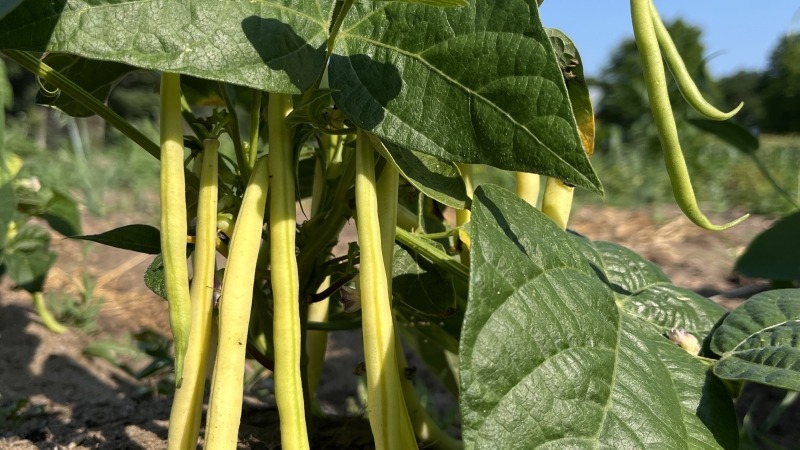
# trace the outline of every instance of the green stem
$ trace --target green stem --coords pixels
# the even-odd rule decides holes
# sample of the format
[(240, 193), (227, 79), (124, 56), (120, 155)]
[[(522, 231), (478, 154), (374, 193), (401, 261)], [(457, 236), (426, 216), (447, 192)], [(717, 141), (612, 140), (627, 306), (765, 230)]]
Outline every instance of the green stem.
[(223, 82), (219, 82), (219, 87), (230, 116), (229, 129), (234, 146), (237, 163), (242, 179), (247, 181), (250, 177), (250, 167), (242, 145), (241, 133), (239, 128), (238, 115), (236, 111), (235, 104), (229, 93), (227, 84)]
[[(316, 400), (316, 393), (324, 364), (328, 338), (327, 332), (322, 330), (309, 330), (307, 334), (306, 346), (308, 357), (307, 374), (309, 393), (309, 397), (312, 402)], [(322, 147), (322, 159), (318, 159), (316, 163), (312, 191), (311, 218), (316, 217), (321, 209), (323, 197), (327, 183), (324, 166), (328, 165), (336, 146), (332, 140), (334, 136), (323, 136)], [(327, 297), (322, 300), (309, 305), (308, 309), (307, 322), (313, 322), (322, 323), (328, 321), (330, 301)], [(326, 290), (330, 285), (330, 276), (326, 276), (316, 291), (320, 293)]]
[(398, 227), (396, 230), (396, 238), (398, 242), (408, 247), (414, 252), (433, 262), (436, 266), (441, 268), (457, 278), (462, 282), (466, 283), (469, 279), (469, 268), (455, 260), (438, 248), (427, 241), (421, 236), (404, 230)]
[(260, 124), (261, 112), (261, 108), (263, 93), (257, 90), (253, 94), (250, 122), (250, 130), (249, 153), (247, 159), (247, 165), (249, 170), (252, 171), (256, 161), (259, 145)]
[(296, 235), (294, 161), (291, 134), (284, 122), (292, 107), (291, 95), (271, 93), (268, 106), (269, 150), (271, 187), (270, 214), (270, 239), (271, 269), (274, 309), (273, 343), (275, 350), (275, 393), (280, 419), (281, 439), (282, 447), (288, 449), (309, 448), (306, 426), (301, 367), (301, 328), (299, 306), (299, 281), (295, 245)]
[(368, 415), (377, 450), (399, 448), (404, 449), (417, 448), (414, 432), (405, 406), (396, 355), (395, 335), (391, 309), (389, 283), (383, 249), (387, 244), (382, 243), (382, 236), (388, 235), (380, 227), (378, 200), (380, 196), (377, 190), (375, 176), (375, 154), (367, 134), (359, 128), (356, 146), (356, 191), (357, 229), (361, 253), (360, 266), (360, 287), (362, 303), (362, 324), (364, 353), (367, 370)]
[(160, 113), (161, 157), (160, 191), (161, 205), (161, 246), (169, 308), (169, 317), (175, 345), (176, 386), (180, 387), (182, 382), (184, 358), (188, 344), (188, 337), (191, 326), (191, 310), (186, 249), (187, 229), (187, 207), (185, 197), (184, 154), (180, 99), (180, 74), (163, 73), (161, 79), (161, 109)]
[(4, 54), (43, 80), (59, 89), (76, 100), (109, 123), (156, 158), (160, 158), (160, 149), (158, 145), (134, 127), (127, 121), (95, 97), (42, 61), (26, 52), (14, 50), (2, 50)]
[(48, 309), (46, 303), (43, 293), (41, 291), (31, 292), (34, 304), (34, 308), (47, 329), (55, 333), (62, 334), (68, 331), (68, 328), (57, 321), (52, 315)]
[(193, 261), (193, 280), (190, 289), (192, 312), (188, 346), (184, 362), (184, 381), (180, 388), (176, 389), (170, 417), (168, 450), (188, 450), (196, 448), (199, 431), (207, 369), (213, 311), (214, 278), (217, 234), (218, 173), (218, 154), (219, 142), (215, 139), (206, 139), (204, 143), (204, 150), (198, 157), (200, 161), (200, 189), (198, 202), (197, 225)]
[(670, 69), (685, 100), (697, 111), (709, 118), (720, 121), (732, 118), (743, 106), (743, 102), (729, 112), (723, 112), (706, 101), (697, 87), (687, 69), (684, 62), (652, 1), (650, 0), (650, 12), (660, 50), (668, 64)]
[(665, 163), (672, 185), (673, 193), (677, 203), (686, 216), (696, 225), (709, 230), (723, 230), (735, 225), (748, 217), (748, 214), (724, 225), (713, 225), (699, 208), (693, 189), (681, 147), (668, 93), (665, 73), (655, 29), (651, 14), (651, 0), (631, 0), (630, 4), (635, 38), (640, 54), (650, 104), (664, 154)]

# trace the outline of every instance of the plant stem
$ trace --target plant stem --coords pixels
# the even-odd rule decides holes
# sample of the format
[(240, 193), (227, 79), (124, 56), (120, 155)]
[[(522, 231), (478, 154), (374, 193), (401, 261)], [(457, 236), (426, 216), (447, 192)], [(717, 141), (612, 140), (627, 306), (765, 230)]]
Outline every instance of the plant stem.
[(161, 110), (160, 114), (161, 154), (160, 192), (161, 204), (161, 246), (165, 277), (165, 283), (168, 299), (170, 324), (174, 338), (175, 350), (176, 386), (181, 387), (184, 358), (188, 344), (188, 337), (191, 326), (191, 308), (188, 281), (188, 271), (186, 251), (187, 228), (184, 170), (184, 154), (180, 99), (180, 75), (172, 73), (163, 73), (161, 79)]
[(253, 295), (254, 277), (265, 212), (269, 177), (267, 159), (263, 158), (257, 161), (246, 188), (229, 247), (229, 256), (225, 270), (219, 304), (219, 335), (217, 355), (214, 366), (206, 432), (206, 447), (212, 449), (222, 448), (231, 449), (236, 447), (241, 414), (246, 343)]
[(360, 285), (362, 304), (362, 323), (364, 352), (367, 371), (368, 399), (368, 414), (376, 448), (381, 449), (399, 448), (404, 449), (417, 448), (413, 428), (407, 413), (400, 384), (396, 353), (395, 335), (391, 310), (389, 285), (384, 259), (378, 205), (379, 195), (376, 188), (374, 165), (374, 153), (367, 134), (359, 128), (356, 146), (356, 191), (357, 229), (361, 252), (360, 267)]
[(248, 180), (250, 177), (250, 167), (242, 145), (241, 135), (239, 127), (238, 116), (233, 99), (231, 97), (228, 84), (223, 82), (219, 82), (219, 87), (230, 116), (229, 129), (234, 146), (237, 163), (242, 180)]
[(263, 93), (257, 90), (253, 94), (250, 122), (250, 130), (249, 153), (247, 159), (247, 165), (249, 170), (252, 171), (256, 161), (259, 145), (259, 137), (261, 113), (261, 109)]
[(641, 59), (650, 105), (663, 150), (665, 163), (672, 185), (673, 192), (676, 202), (687, 217), (698, 226), (710, 230), (723, 230), (735, 225), (748, 217), (748, 214), (724, 225), (713, 225), (699, 209), (683, 154), (668, 94), (665, 73), (651, 12), (651, 0), (631, 0), (630, 4), (635, 38)]
[(217, 231), (218, 173), (218, 154), (219, 142), (215, 139), (206, 139), (204, 143), (204, 151), (199, 155), (201, 168), (195, 246), (193, 256), (193, 280), (190, 290), (192, 313), (191, 327), (187, 351), (184, 362), (184, 383), (176, 390), (170, 415), (169, 438), (169, 450), (190, 450), (196, 448), (202, 411), (213, 311), (214, 280)]
[[(322, 330), (307, 330), (306, 348), (308, 356), (307, 373), (309, 397), (312, 402), (316, 402), (316, 393), (324, 364), (328, 338), (327, 332)], [(322, 136), (323, 160), (318, 159), (316, 163), (312, 191), (311, 218), (316, 217), (320, 211), (327, 181), (324, 166), (329, 166), (338, 143), (339, 136)], [(328, 321), (330, 301), (327, 295), (324, 299), (310, 304), (308, 308), (307, 322), (323, 323)], [(324, 292), (330, 285), (330, 275), (326, 277), (317, 289), (317, 293)]]
[(130, 123), (82, 88), (37, 58), (27, 52), (7, 49), (1, 51), (7, 56), (43, 80), (59, 89), (76, 100), (116, 128), (126, 136), (139, 145), (146, 151), (158, 159), (160, 158), (160, 150), (158, 145), (134, 127)]
[(291, 95), (271, 93), (268, 105), (269, 147), (271, 196), (270, 205), (270, 260), (274, 306), (273, 344), (275, 349), (275, 394), (280, 418), (281, 438), (282, 447), (288, 449), (309, 448), (306, 424), (301, 372), (301, 329), (299, 307), (299, 281), (295, 245), (296, 235), (294, 163), (292, 137), (285, 124), (285, 118), (291, 112), (292, 100)]
[(62, 334), (68, 331), (68, 328), (57, 321), (48, 310), (44, 296), (41, 291), (31, 292), (35, 310), (41, 319), (47, 329), (55, 333)]

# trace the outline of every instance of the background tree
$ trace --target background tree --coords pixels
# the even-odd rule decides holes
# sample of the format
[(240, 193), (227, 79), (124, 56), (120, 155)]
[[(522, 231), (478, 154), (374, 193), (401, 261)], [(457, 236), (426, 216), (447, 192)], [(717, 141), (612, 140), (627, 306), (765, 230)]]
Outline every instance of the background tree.
[(762, 125), (763, 131), (777, 133), (800, 132), (800, 34), (792, 34), (784, 37), (772, 53), (768, 69), (763, 78), (764, 88), (763, 94), (764, 118)]
[[(609, 135), (619, 136), (625, 142), (645, 140), (644, 146), (649, 149), (658, 150), (659, 146), (656, 133), (649, 115), (649, 103), (644, 84), (642, 71), (635, 41), (631, 38), (623, 41), (613, 53), (609, 62), (599, 79), (593, 80), (596, 87), (600, 88), (602, 96), (596, 106), (598, 120), (603, 126), (598, 128), (599, 145), (608, 147)], [(706, 98), (724, 109), (727, 105), (720, 101), (721, 94), (713, 79), (708, 75), (704, 58), (705, 49), (701, 42), (702, 30), (679, 19), (666, 25), (686, 64), (687, 68)], [(674, 82), (670, 82), (670, 95), (675, 114), (679, 122), (687, 117), (691, 108), (682, 98), (677, 86)]]
[(735, 105), (743, 101), (745, 105), (732, 120), (745, 126), (752, 129), (760, 128), (764, 119), (764, 110), (762, 98), (764, 86), (764, 77), (763, 73), (755, 71), (740, 71), (732, 75), (720, 79), (717, 84), (722, 95), (722, 105)]

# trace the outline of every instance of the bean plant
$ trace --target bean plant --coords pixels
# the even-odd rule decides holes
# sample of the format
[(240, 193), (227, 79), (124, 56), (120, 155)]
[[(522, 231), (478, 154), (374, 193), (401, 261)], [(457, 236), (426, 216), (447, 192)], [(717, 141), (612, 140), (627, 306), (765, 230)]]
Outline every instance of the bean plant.
[[(323, 446), (312, 427), (325, 417), (316, 403), (328, 333), (343, 329), (362, 329), (368, 417), (376, 448), (737, 448), (738, 433), (733, 401), (745, 381), (799, 389), (800, 292), (790, 289), (760, 293), (731, 314), (709, 299), (673, 284), (659, 268), (618, 244), (591, 240), (566, 230), (575, 187), (602, 194), (602, 186), (589, 163), (594, 144), (593, 110), (578, 51), (565, 33), (543, 27), (533, 0), (430, 0), (408, 1), (336, 0), (191, 1), (27, 0), (4, 8), (0, 20), (0, 50), (36, 75), (52, 93), (49, 104), (73, 115), (99, 115), (161, 161), (161, 229), (136, 224), (81, 238), (159, 255), (144, 276), (148, 285), (167, 299), (175, 348), (176, 387), (169, 426), (169, 449), (194, 449), (200, 438), (207, 449), (236, 449), (242, 410), (242, 382), (248, 356), (272, 370), (283, 449)], [(736, 224), (715, 225), (700, 211), (683, 158), (666, 88), (665, 59), (687, 102), (711, 120), (728, 120), (738, 109), (725, 113), (706, 102), (688, 74), (651, 0), (630, 0), (631, 16), (653, 113), (677, 203), (694, 224), (714, 231)], [(152, 141), (103, 103), (118, 78), (137, 69), (161, 72), (160, 144)], [(420, 401), (404, 350), (417, 349), (420, 358), (458, 399), (462, 432), (452, 437), (436, 423)], [(490, 185), (473, 186), (471, 172), (476, 163), (516, 173), (517, 193)], [(348, 220), (356, 223), (358, 239), (344, 255), (332, 250)], [(202, 415), (208, 379), (208, 412)], [(297, 200), (311, 199), (298, 214)]]

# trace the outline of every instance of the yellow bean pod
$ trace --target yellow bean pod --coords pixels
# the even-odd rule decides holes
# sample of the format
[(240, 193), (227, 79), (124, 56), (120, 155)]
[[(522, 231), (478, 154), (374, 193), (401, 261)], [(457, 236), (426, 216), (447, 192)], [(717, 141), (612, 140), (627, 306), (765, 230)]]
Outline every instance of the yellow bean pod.
[(161, 246), (165, 277), (165, 285), (168, 299), (170, 324), (173, 334), (175, 349), (176, 387), (181, 387), (184, 360), (191, 326), (191, 311), (186, 250), (187, 236), (187, 219), (185, 195), (184, 160), (184, 153), (181, 111), (180, 74), (163, 73), (161, 79), (161, 96), (160, 125), (161, 151), (160, 189), (161, 211)]
[(652, 18), (650, 0), (631, 0), (630, 4), (635, 38), (642, 62), (649, 100), (663, 150), (665, 163), (672, 185), (673, 193), (677, 203), (686, 216), (696, 225), (709, 230), (723, 230), (735, 225), (748, 217), (747, 215), (723, 225), (714, 225), (700, 210), (696, 200), (679, 140), (677, 129), (668, 94), (665, 73), (655, 29)]
[(280, 421), (282, 447), (291, 450), (309, 448), (306, 426), (301, 371), (301, 328), (299, 312), (299, 280), (295, 244), (296, 236), (294, 164), (291, 132), (286, 128), (285, 119), (292, 109), (292, 100), (290, 95), (270, 93), (268, 107), (269, 149), (271, 187), (270, 214), (270, 261), (274, 308), (273, 338), (275, 351), (275, 392)]
[[(357, 232), (361, 252), (359, 277), (362, 305), (362, 320), (363, 342), (367, 374), (368, 398), (368, 416), (377, 449), (408, 449), (417, 448), (416, 439), (406, 408), (400, 383), (388, 279), (382, 241), (382, 231), (380, 225), (378, 202), (374, 165), (374, 152), (367, 134), (359, 128), (356, 146), (356, 185)], [(394, 230), (394, 221), (388, 226)]]
[(206, 449), (232, 449), (236, 448), (241, 415), (246, 342), (251, 309), (256, 265), (260, 245), (269, 184), (267, 158), (262, 158), (257, 161), (247, 185), (231, 239), (219, 303), (219, 337), (213, 373), (206, 432)]
[(215, 139), (206, 139), (204, 143), (204, 149), (200, 156), (200, 182), (195, 243), (193, 258), (193, 280), (190, 288), (191, 308), (191, 329), (189, 334), (187, 350), (184, 361), (184, 381), (176, 391), (171, 410), (168, 443), (169, 450), (190, 450), (196, 448), (202, 410), (210, 341), (213, 310), (214, 278), (217, 234), (218, 172), (218, 154), (219, 142)]

